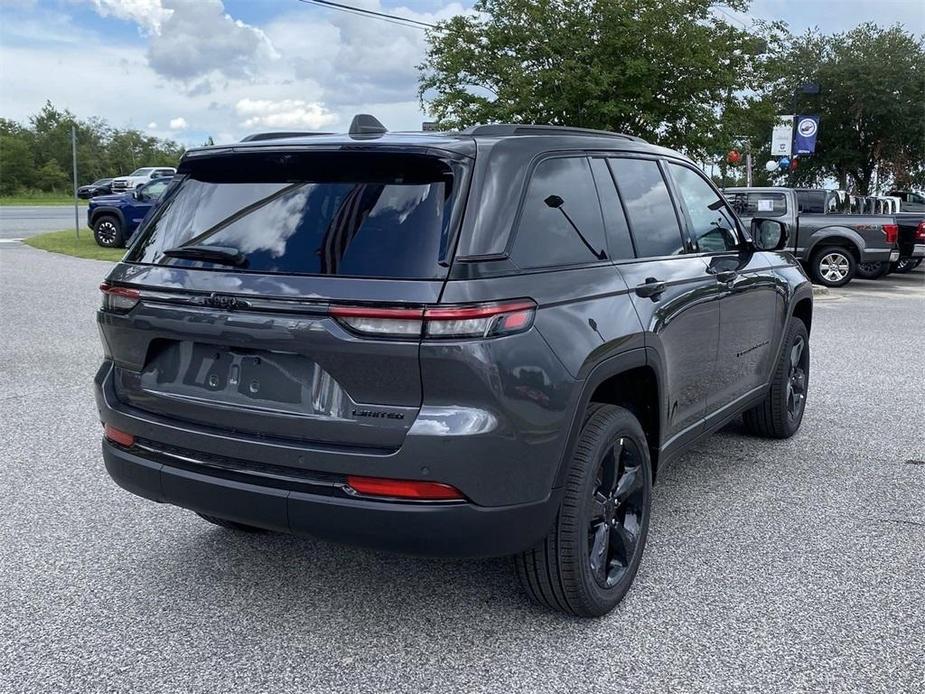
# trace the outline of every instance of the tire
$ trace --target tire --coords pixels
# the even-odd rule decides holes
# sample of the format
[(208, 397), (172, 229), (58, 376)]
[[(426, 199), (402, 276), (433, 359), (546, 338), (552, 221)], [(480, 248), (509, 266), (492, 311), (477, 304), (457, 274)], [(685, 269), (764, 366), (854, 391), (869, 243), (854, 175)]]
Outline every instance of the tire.
[(608, 613), (623, 599), (637, 572), (647, 537), (651, 502), (652, 471), (647, 440), (639, 422), (627, 409), (610, 405), (592, 405), (577, 441), (557, 518), (547, 537), (534, 547), (515, 557), (515, 571), (524, 590), (534, 602), (554, 610), (581, 617), (597, 617)]
[(871, 280), (875, 280), (887, 274), (890, 270), (890, 263), (888, 262), (860, 263), (856, 265), (856, 277), (862, 279)]
[(244, 532), (255, 533), (261, 533), (268, 532), (267, 530), (253, 526), (201, 513), (197, 513), (197, 515), (212, 524), (225, 528)]
[(94, 239), (99, 246), (109, 248), (120, 248), (124, 246), (125, 242), (124, 233), (120, 220), (116, 217), (112, 215), (101, 215), (93, 222)]
[(852, 253), (848, 249), (837, 246), (826, 246), (818, 250), (813, 254), (810, 266), (810, 273), (814, 282), (830, 288), (840, 287), (848, 284), (855, 275), (857, 263)]
[(791, 318), (784, 344), (776, 366), (768, 395), (762, 403), (743, 413), (743, 419), (746, 427), (752, 434), (767, 438), (788, 438), (794, 435), (801, 425), (804, 412), (809, 383), (809, 340), (805, 324), (798, 318)]
[(920, 264), (922, 260), (921, 258), (904, 258), (892, 264), (892, 272), (899, 274), (904, 274), (910, 272)]

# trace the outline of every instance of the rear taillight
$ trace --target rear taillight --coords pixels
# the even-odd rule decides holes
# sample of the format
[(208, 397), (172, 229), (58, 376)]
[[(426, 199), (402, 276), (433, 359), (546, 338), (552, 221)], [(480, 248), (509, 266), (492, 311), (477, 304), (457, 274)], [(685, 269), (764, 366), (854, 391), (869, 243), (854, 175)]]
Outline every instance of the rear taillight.
[(925, 242), (925, 221), (921, 221), (918, 225), (915, 234), (915, 240)]
[(365, 335), (398, 338), (452, 339), (469, 338), (486, 338), (513, 334), (527, 330), (532, 326), (537, 304), (530, 300), (514, 300), (505, 302), (458, 306), (446, 306), (422, 308), (407, 308), (344, 306), (332, 306), (329, 311), (331, 316), (354, 332)]
[(881, 228), (886, 237), (887, 243), (896, 243), (898, 239), (899, 231), (898, 225), (892, 224), (884, 224)]
[(139, 301), (140, 295), (138, 290), (125, 287), (113, 286), (105, 282), (100, 285), (100, 290), (102, 293), (102, 310), (120, 313), (125, 313), (131, 310)]
[(446, 484), (426, 481), (402, 480), (356, 476), (347, 476), (347, 484), (352, 490), (361, 495), (403, 499), (439, 501), (461, 500), (465, 498), (455, 487)]
[(108, 440), (124, 447), (130, 447), (134, 445), (135, 441), (135, 437), (128, 433), (118, 429), (107, 423), (104, 427), (104, 437)]

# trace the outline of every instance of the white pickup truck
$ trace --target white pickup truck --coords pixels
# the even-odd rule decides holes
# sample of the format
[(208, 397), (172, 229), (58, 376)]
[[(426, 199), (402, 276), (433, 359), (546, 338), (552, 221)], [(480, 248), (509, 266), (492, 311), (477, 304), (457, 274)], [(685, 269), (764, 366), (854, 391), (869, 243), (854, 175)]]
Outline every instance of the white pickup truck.
[(112, 193), (120, 193), (130, 191), (157, 178), (168, 177), (176, 174), (176, 169), (171, 167), (144, 167), (136, 170), (129, 175), (115, 178), (112, 182)]

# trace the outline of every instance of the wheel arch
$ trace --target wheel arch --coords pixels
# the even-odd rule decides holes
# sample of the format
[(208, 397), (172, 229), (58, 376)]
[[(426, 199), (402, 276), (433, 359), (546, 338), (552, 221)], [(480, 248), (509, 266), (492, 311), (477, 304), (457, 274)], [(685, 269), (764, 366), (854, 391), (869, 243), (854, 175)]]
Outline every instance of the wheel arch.
[(113, 216), (117, 218), (122, 227), (123, 234), (126, 229), (126, 225), (124, 213), (118, 207), (103, 206), (94, 209), (90, 214), (90, 218), (89, 223), (92, 228), (101, 216)]
[(807, 332), (811, 334), (811, 330), (813, 311), (813, 303), (811, 297), (803, 297), (794, 303), (791, 313), (791, 317), (799, 318), (806, 326)]
[(653, 481), (657, 472), (660, 447), (662, 401), (661, 382), (657, 368), (647, 358), (648, 349), (638, 348), (614, 356), (602, 362), (590, 371), (579, 394), (564, 453), (561, 458), (554, 486), (558, 487), (564, 484), (578, 437), (585, 422), (585, 416), (589, 406), (593, 403), (611, 404), (626, 408), (638, 418), (646, 435), (653, 468)]
[(815, 254), (822, 248), (833, 246), (843, 248), (851, 252), (856, 262), (861, 263), (861, 249), (866, 245), (862, 237), (852, 230), (846, 229), (831, 229), (829, 232), (821, 234), (818, 238), (814, 240), (807, 253), (807, 257), (812, 261)]

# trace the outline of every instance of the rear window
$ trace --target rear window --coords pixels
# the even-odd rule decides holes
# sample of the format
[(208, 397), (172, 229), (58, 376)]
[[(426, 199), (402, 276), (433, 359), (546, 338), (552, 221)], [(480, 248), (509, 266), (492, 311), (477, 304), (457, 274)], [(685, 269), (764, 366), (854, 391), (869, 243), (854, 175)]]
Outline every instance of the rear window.
[[(164, 202), (159, 213), (146, 228), (127, 258), (128, 262), (241, 272), (417, 279), (436, 279), (446, 276), (454, 204), (463, 171), (460, 164), (422, 155), (322, 153), (306, 154), (273, 154), (210, 158), (181, 168), (182, 181)], [(245, 257), (245, 263), (235, 267), (208, 260), (166, 257), (163, 251), (191, 245), (233, 247)]]
[(784, 193), (725, 191), (725, 196), (731, 206), (740, 217), (773, 217), (786, 215), (787, 211), (786, 197)]

